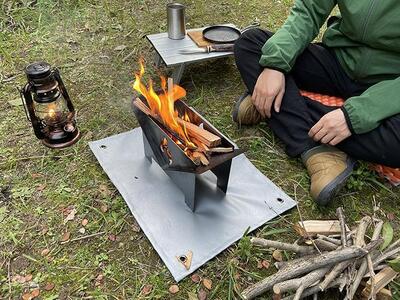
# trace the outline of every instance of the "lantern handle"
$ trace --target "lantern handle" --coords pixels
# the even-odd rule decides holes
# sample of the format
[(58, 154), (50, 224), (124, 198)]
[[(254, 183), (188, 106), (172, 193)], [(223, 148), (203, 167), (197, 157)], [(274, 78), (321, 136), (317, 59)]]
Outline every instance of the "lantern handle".
[(40, 123), (38, 119), (35, 114), (34, 110), (33, 101), (31, 93), (32, 86), (31, 83), (27, 83), (20, 91), (21, 98), (27, 118), (32, 124), (33, 129), (35, 134), (38, 139), (42, 139), (44, 138), (44, 134), (42, 133)]
[(67, 102), (67, 106), (70, 112), (72, 112), (75, 117), (75, 110), (71, 100), (63, 82), (60, 75), (58, 68), (54, 68), (53, 70), (55, 79), (58, 81), (61, 92)]

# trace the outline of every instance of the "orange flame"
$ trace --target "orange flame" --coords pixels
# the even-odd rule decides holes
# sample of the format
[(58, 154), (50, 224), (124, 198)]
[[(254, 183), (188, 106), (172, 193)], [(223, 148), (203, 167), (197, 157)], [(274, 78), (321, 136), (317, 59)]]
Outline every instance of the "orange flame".
[[(162, 94), (157, 94), (154, 89), (153, 81), (150, 79), (148, 88), (143, 84), (142, 79), (145, 72), (143, 59), (140, 59), (140, 69), (139, 73), (135, 73), (135, 80), (132, 88), (145, 97), (150, 108), (153, 113), (160, 117), (161, 121), (171, 130), (175, 133), (185, 142), (186, 146), (196, 147), (191, 141), (185, 127), (179, 124), (177, 120), (178, 116), (178, 112), (175, 110), (174, 105), (175, 101), (185, 96), (186, 96), (186, 90), (175, 84), (168, 90), (166, 77), (160, 75)], [(189, 118), (186, 114), (185, 119)]]

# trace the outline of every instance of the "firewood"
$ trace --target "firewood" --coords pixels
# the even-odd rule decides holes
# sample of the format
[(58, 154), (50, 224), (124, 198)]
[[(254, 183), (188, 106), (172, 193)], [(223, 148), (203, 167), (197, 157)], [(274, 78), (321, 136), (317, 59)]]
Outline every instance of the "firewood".
[(341, 245), (341, 241), (335, 238), (329, 237), (324, 235), (318, 234), (317, 233), (317, 237), (318, 239), (327, 241), (336, 245), (339, 246)]
[(201, 163), (206, 166), (209, 165), (209, 161), (203, 153), (198, 151), (194, 151), (193, 153), (193, 157), (196, 158), (198, 157), (199, 158)]
[[(318, 285), (316, 285), (304, 290), (304, 291), (301, 296), (300, 299), (305, 298), (309, 296), (313, 295), (319, 292), (320, 292)], [(338, 287), (343, 284), (344, 280), (345, 280), (343, 275), (331, 283), (328, 287), (328, 289), (334, 288)], [(292, 300), (294, 299), (294, 295), (290, 295), (290, 296), (284, 298), (281, 300)]]
[(347, 238), (346, 225), (343, 211), (342, 207), (339, 207), (337, 210), (337, 214), (339, 222), (340, 222), (341, 230), (341, 242), (343, 247), (346, 247), (347, 245)]
[(209, 147), (208, 147), (203, 143), (198, 140), (198, 139), (191, 137), (192, 142), (199, 148), (197, 149), (207, 155), (209, 154)]
[[(309, 221), (300, 222), (294, 225), (294, 228), (298, 234), (304, 237), (316, 236), (317, 234), (326, 235), (332, 235), (341, 233), (340, 222), (337, 220), (307, 220)], [(349, 227), (345, 229), (349, 232)]]
[(281, 294), (292, 290), (296, 290), (296, 294), (294, 299), (299, 299), (305, 289), (309, 287), (319, 281), (330, 269), (330, 267), (326, 267), (319, 269), (315, 270), (306, 275), (302, 277), (288, 280), (278, 283), (273, 286), (273, 290), (274, 294)]
[(303, 261), (295, 265), (289, 265), (276, 273), (249, 287), (242, 292), (242, 297), (245, 299), (251, 299), (271, 289), (276, 283), (296, 277), (316, 269), (334, 265), (343, 261), (361, 257), (367, 254), (372, 248), (376, 247), (378, 243), (374, 242), (373, 244), (368, 245), (364, 248), (354, 246), (325, 253)]
[[(393, 296), (390, 290), (386, 288), (382, 288), (376, 295), (376, 300), (392, 300), (393, 298)], [(366, 281), (361, 281), (360, 286), (362, 288), (361, 290), (359, 289), (357, 293), (358, 294), (362, 297), (359, 297), (363, 300), (365, 300), (369, 299), (362, 296), (362, 291), (366, 286), (367, 285)]]
[(315, 253), (315, 249), (312, 247), (307, 246), (303, 246), (292, 244), (286, 243), (270, 240), (259, 238), (251, 238), (251, 242), (252, 244), (268, 248), (273, 248), (283, 250), (290, 251), (301, 254), (310, 254)]
[[(368, 262), (364, 259), (361, 264), (349, 289), (349, 294), (351, 300), (354, 296), (363, 277), (367, 270)], [(375, 226), (372, 238), (371, 240), (377, 240), (380, 236), (383, 225), (383, 221), (379, 221)], [(370, 256), (370, 252), (368, 255)]]
[(204, 144), (208, 147), (214, 147), (218, 146), (221, 142), (221, 138), (218, 136), (192, 123), (183, 120), (179, 118), (177, 118), (178, 123), (185, 127), (189, 135), (189, 136), (193, 137), (198, 140)]
[(366, 286), (362, 292), (362, 296), (365, 297), (370, 297), (371, 292), (373, 297), (374, 296), (382, 289), (386, 286), (397, 277), (398, 273), (398, 272), (394, 271), (391, 267), (387, 267), (379, 272), (375, 277), (375, 282), (373, 285), (371, 279), (367, 281)]
[[(346, 269), (351, 263), (351, 261), (344, 261), (334, 266), (333, 268), (325, 278), (319, 285), (321, 291), (324, 291), (334, 279), (344, 272), (345, 272), (345, 278), (349, 280), (348, 272), (347, 274)], [(346, 248), (348, 245), (347, 240), (347, 236), (345, 220), (343, 210), (340, 206), (337, 210), (337, 215), (339, 220), (341, 233), (341, 243), (343, 248)], [(360, 245), (355, 245), (358, 246)]]
[(212, 147), (214, 148), (209, 148), (209, 152), (212, 153), (229, 153), (234, 151), (233, 147)]
[(325, 240), (319, 239), (315, 239), (317, 240), (313, 240), (313, 242), (318, 249), (322, 251), (329, 251), (336, 250), (339, 246), (335, 244)]

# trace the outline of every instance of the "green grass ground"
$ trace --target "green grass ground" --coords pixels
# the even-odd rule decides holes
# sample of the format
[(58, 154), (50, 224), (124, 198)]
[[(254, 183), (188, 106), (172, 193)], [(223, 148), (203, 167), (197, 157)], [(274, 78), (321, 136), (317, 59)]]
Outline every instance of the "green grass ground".
[[(259, 270), (256, 263), (262, 259), (271, 260), (271, 252), (250, 248), (246, 238), (232, 246), (199, 270), (197, 274), (212, 281), (211, 291), (188, 278), (179, 283), (180, 291), (174, 296), (167, 291), (173, 279), (134, 220), (124, 202), (90, 152), (88, 142), (129, 130), (137, 126), (130, 107), (132, 92), (130, 84), (139, 56), (145, 57), (149, 71), (153, 70), (150, 47), (143, 35), (166, 30), (165, 1), (137, 0), (128, 1), (38, 0), (2, 1), (0, 13), (0, 276), (0, 299), (18, 299), (25, 292), (39, 286), (42, 299), (194, 299), (198, 293), (207, 295), (209, 299), (237, 299), (237, 292), (262, 277), (273, 272), (273, 268)], [(235, 97), (242, 92), (243, 87), (232, 59), (224, 59), (216, 63), (191, 66), (182, 81), (188, 93), (187, 101), (242, 147), (256, 166), (287, 193), (298, 200), (303, 218), (334, 218), (336, 206), (344, 206), (351, 225), (363, 215), (372, 213), (373, 199), (380, 204), (382, 218), (388, 217), (397, 232), (399, 227), (399, 191), (379, 179), (363, 165), (355, 173), (347, 187), (331, 206), (321, 209), (315, 206), (308, 193), (309, 184), (307, 174), (298, 160), (288, 158), (265, 124), (252, 128), (239, 129), (230, 121), (230, 111)], [(63, 77), (78, 111), (78, 122), (84, 137), (74, 147), (60, 151), (48, 150), (36, 140), (19, 103), (19, 95), (16, 89), (24, 84), (23, 68), (28, 62), (43, 59), (60, 68)], [(215, 23), (232, 22), (244, 27), (258, 18), (263, 26), (274, 30), (283, 22), (293, 0), (215, 1), (183, 1), (187, 6), (188, 28)], [(293, 211), (263, 227), (254, 234), (280, 240), (296, 240), (290, 224), (299, 220), (298, 211)], [(77, 211), (74, 220), (64, 223), (65, 217), (73, 208)], [(70, 243), (60, 243), (65, 232), (70, 232)], [(73, 239), (97, 233), (95, 237), (77, 241)], [(83, 234), (81, 222), (84, 218), (89, 221)], [(141, 292), (146, 285), (148, 293)]]

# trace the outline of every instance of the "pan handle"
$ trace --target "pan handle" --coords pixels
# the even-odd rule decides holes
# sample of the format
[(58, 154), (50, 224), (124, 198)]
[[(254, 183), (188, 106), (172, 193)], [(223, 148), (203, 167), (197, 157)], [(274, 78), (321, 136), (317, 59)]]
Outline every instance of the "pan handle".
[(242, 29), (241, 32), (242, 34), (246, 31), (253, 28), (257, 28), (260, 27), (260, 23), (259, 22), (255, 22), (251, 24)]

